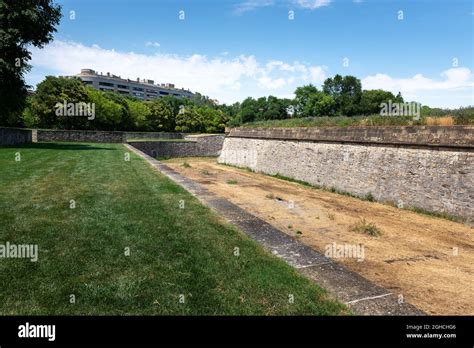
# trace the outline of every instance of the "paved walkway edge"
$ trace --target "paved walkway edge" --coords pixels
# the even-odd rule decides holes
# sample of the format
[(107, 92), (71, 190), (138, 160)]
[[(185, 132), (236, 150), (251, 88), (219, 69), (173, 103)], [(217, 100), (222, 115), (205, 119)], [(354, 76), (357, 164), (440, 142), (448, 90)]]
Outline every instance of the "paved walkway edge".
[(214, 194), (198, 183), (180, 174), (164, 164), (128, 144), (124, 144), (125, 147), (147, 161), (151, 166), (198, 198), (201, 202), (215, 211), (262, 245), (273, 254), (281, 258), (294, 267), (302, 274), (316, 282), (320, 286), (324, 288), (337, 299), (347, 305), (356, 315), (426, 315), (423, 311), (408, 303), (402, 301), (403, 298), (377, 285), (356, 273), (289, 236), (285, 233), (227, 200)]

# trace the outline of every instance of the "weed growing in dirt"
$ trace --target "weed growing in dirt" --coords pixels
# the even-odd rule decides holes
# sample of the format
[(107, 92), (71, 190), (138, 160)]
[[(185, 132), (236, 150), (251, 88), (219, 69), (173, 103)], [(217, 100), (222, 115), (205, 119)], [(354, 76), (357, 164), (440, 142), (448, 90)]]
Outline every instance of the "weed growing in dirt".
[(189, 163), (185, 162), (181, 165), (186, 168), (190, 168), (191, 166)]
[(234, 179), (229, 179), (231, 180), (227, 180), (227, 184), (234, 185), (238, 183), (238, 181)]
[(371, 236), (380, 236), (382, 233), (380, 229), (373, 223), (366, 221), (364, 217), (362, 219), (358, 221), (354, 227), (351, 230), (355, 232), (367, 234)]

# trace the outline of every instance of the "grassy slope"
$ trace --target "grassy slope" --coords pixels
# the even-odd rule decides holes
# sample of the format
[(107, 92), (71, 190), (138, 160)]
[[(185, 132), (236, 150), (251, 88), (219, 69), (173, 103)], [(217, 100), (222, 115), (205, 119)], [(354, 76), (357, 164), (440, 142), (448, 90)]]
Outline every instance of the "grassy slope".
[[(258, 121), (242, 124), (241, 127), (248, 127), (252, 128), (257, 127), (335, 127), (362, 126), (396, 126), (419, 125), (474, 125), (474, 114), (470, 114), (462, 117), (421, 117), (420, 120), (415, 120), (410, 116), (390, 117), (377, 115), (348, 117), (344, 116), (328, 117), (290, 118), (292, 119), (276, 120)], [(446, 120), (450, 123), (445, 124)]]
[[(118, 144), (57, 144), (45, 143), (19, 148), (0, 148), (0, 243), (38, 243), (40, 260), (36, 263), (26, 259), (0, 259), (0, 314), (313, 314), (320, 315), (346, 312), (342, 305), (328, 300), (324, 292), (310, 281), (298, 275), (294, 269), (272, 256), (242, 233), (225, 224), (215, 215), (184, 190), (150, 168), (146, 162), (132, 153), (130, 162), (124, 161), (125, 148)], [(13, 155), (20, 151), (23, 160), (15, 163)], [(76, 294), (76, 304), (69, 304), (69, 294)], [(295, 294), (295, 303), (289, 303), (287, 294)], [(76, 200), (76, 209), (69, 209), (70, 199)], [(233, 256), (234, 247), (240, 248), (240, 257)], [(179, 294), (185, 294), (185, 304), (179, 303)], [(124, 256), (125, 247), (131, 248), (131, 256)], [(179, 209), (179, 200), (185, 200), (185, 209)]]

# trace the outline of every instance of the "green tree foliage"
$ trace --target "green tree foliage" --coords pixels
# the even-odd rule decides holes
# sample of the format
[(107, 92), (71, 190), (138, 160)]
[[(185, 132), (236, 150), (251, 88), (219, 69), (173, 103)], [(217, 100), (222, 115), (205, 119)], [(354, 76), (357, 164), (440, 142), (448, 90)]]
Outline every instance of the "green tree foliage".
[[(310, 84), (296, 89), (294, 99), (284, 99), (273, 96), (263, 97), (256, 99), (249, 97), (242, 102), (229, 105), (218, 105), (207, 97), (198, 94), (192, 99), (169, 96), (146, 101), (112, 92), (99, 91), (85, 85), (78, 79), (49, 76), (37, 86), (37, 92), (27, 99), (27, 106), (23, 113), (22, 124), (32, 127), (74, 129), (157, 131), (204, 132), (211, 133), (222, 132), (226, 125), (237, 126), (247, 122), (287, 119), (293, 117), (316, 117), (346, 115), (361, 115), (376, 114), (380, 112), (380, 104), (384, 102), (404, 102), (401, 93), (395, 96), (390, 92), (379, 90), (368, 90), (360, 91), (360, 81), (353, 77), (336, 75), (333, 79), (327, 79), (322, 90)], [(85, 117), (64, 117), (56, 115), (56, 103), (92, 103), (95, 107), (95, 119), (89, 120)], [(294, 108), (294, 113), (290, 113), (290, 107)], [(424, 107), (423, 113), (430, 112)], [(431, 112), (437, 112), (433, 108)]]
[(239, 102), (237, 102), (231, 105), (221, 104), (223, 105), (218, 105), (217, 108), (218, 109), (220, 110), (230, 118), (232, 119), (236, 117), (240, 111), (241, 105)]
[(197, 108), (193, 106), (187, 106), (180, 110), (180, 111), (176, 117), (176, 131), (183, 132), (193, 132), (200, 133), (205, 131), (203, 116), (199, 113)]
[(56, 5), (50, 0), (0, 0), (0, 120), (0, 125), (20, 126), (22, 121), (21, 114), (25, 106), (27, 87), (24, 81), (24, 74), (31, 68), (28, 62), (32, 57), (27, 47), (34, 46), (40, 48), (52, 40), (52, 33), (56, 31), (55, 27), (59, 22), (61, 16), (60, 7)]
[(292, 100), (286, 99), (280, 99), (273, 96), (269, 96), (265, 102), (263, 114), (263, 120), (284, 119), (288, 117), (287, 109), (290, 105)]
[(295, 92), (295, 100), (297, 115), (299, 117), (304, 117), (327, 116), (334, 114), (335, 102), (333, 98), (329, 95), (319, 90), (314, 86), (310, 84), (302, 87), (298, 87)]
[(150, 114), (150, 107), (148, 103), (145, 103), (137, 99), (133, 98), (125, 98), (125, 103), (126, 101), (130, 118), (132, 121), (133, 125), (131, 129), (136, 130), (147, 129), (147, 120)]
[(145, 120), (145, 129), (148, 131), (165, 131), (169, 132), (174, 131), (175, 125), (175, 118), (174, 109), (172, 104), (169, 99), (165, 100), (161, 99), (156, 99), (144, 103), (148, 106), (149, 112)]
[(250, 97), (244, 100), (241, 104), (240, 110), (237, 116), (238, 122), (243, 123), (251, 122), (256, 120), (258, 117), (259, 111), (260, 113), (258, 104), (256, 100)]
[(196, 110), (202, 117), (204, 125), (204, 131), (207, 133), (219, 133), (224, 131), (225, 126), (229, 119), (229, 117), (220, 110), (206, 107), (201, 107)]
[(381, 103), (387, 103), (390, 101), (394, 102), (398, 102), (395, 96), (391, 92), (382, 90), (364, 90), (361, 97), (360, 104), (360, 113), (366, 115), (375, 114), (379, 114), (381, 109)]
[(323, 87), (323, 91), (334, 99), (335, 103), (335, 114), (339, 115), (350, 116), (357, 115), (360, 111), (360, 107), (359, 105), (362, 93), (361, 84), (360, 80), (355, 77), (350, 75), (342, 77), (341, 75), (337, 74), (333, 78), (329, 78), (324, 81)]
[[(89, 122), (86, 128), (88, 129), (111, 130), (118, 130), (123, 129), (122, 124), (123, 120), (128, 121), (128, 105), (117, 102), (116, 98), (110, 93), (104, 93), (92, 88), (87, 88), (88, 102), (95, 104), (95, 118)], [(74, 117), (73, 120), (83, 119), (85, 117)], [(77, 129), (79, 125), (77, 121), (75, 129)]]
[(35, 126), (42, 128), (83, 129), (90, 128), (88, 119), (84, 117), (75, 117), (59, 116), (56, 114), (57, 104), (72, 103), (89, 102), (89, 95), (87, 90), (80, 80), (61, 77), (46, 76), (46, 79), (37, 85), (37, 89), (35, 94), (28, 99), (28, 107), (23, 114), (23, 118), (31, 119), (31, 115), (35, 115), (36, 122)]
[(289, 106), (293, 104), (293, 101), (286, 99), (280, 99), (273, 96), (263, 97), (256, 99), (250, 97), (244, 100), (240, 105), (240, 110), (230, 124), (238, 124), (255, 121), (278, 119), (284, 119), (289, 117), (287, 110)]

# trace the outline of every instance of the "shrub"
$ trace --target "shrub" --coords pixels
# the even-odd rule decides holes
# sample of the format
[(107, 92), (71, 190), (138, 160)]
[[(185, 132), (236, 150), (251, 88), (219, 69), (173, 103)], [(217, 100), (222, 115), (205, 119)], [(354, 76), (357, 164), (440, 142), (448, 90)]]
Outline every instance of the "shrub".
[(352, 227), (352, 231), (356, 232), (361, 233), (367, 234), (371, 236), (380, 236), (382, 233), (380, 229), (373, 223), (366, 221), (364, 217), (357, 222), (355, 226)]

